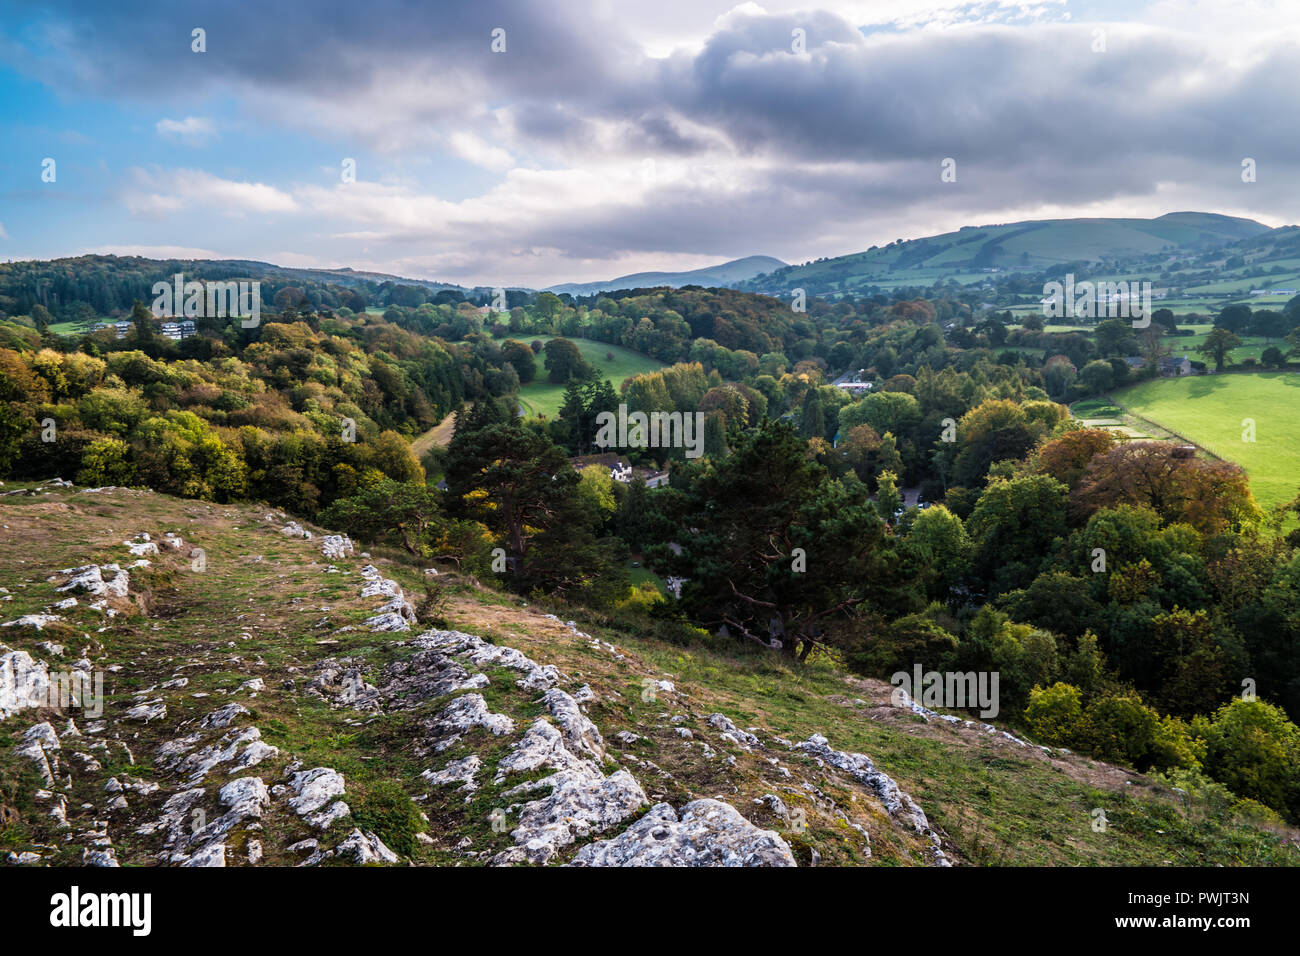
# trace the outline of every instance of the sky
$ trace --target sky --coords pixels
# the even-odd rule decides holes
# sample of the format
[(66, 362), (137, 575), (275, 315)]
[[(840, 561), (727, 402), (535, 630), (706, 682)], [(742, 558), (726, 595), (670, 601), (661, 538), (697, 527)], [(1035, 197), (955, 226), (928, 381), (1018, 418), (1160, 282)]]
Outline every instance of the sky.
[[(892, 0), (802, 2), (711, 0), (481, 0), (447, 3), (424, 0), (271, 0), (213, 3), (161, 0), (25, 3), (0, 2), (0, 259), (14, 260), (98, 253), (263, 260), (286, 266), (349, 267), (470, 285), (534, 287), (606, 279), (636, 271), (693, 269), (748, 255), (770, 255), (795, 263), (974, 225), (1038, 218), (1155, 215), (1193, 209), (1249, 217), (1271, 226), (1300, 223), (1300, 55), (1300, 0), (1125, 0), (1121, 2)], [(1254, 182), (1242, 181), (1245, 160), (1253, 160)]]

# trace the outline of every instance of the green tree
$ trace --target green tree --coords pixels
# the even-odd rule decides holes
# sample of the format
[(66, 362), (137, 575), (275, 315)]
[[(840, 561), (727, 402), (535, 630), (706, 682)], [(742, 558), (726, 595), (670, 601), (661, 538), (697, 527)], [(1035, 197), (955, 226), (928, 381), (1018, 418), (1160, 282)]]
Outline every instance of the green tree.
[(1215, 327), (1209, 332), (1201, 345), (1196, 347), (1197, 353), (1213, 356), (1216, 371), (1222, 371), (1226, 363), (1230, 361), (1231, 352), (1243, 344), (1239, 337), (1225, 328)]
[(351, 497), (338, 499), (319, 514), (318, 520), (322, 525), (337, 529), (366, 542), (376, 542), (393, 533), (400, 539), (403, 548), (412, 555), (428, 556), (428, 537), (440, 520), (437, 492), (421, 484), (395, 481), (385, 478)]
[(564, 384), (573, 379), (586, 379), (592, 376), (593, 370), (583, 357), (579, 348), (570, 340), (563, 338), (553, 338), (546, 343), (544, 365), (548, 373), (548, 380), (554, 384)]
[(738, 435), (730, 455), (686, 468), (689, 483), (675, 515), (676, 541), (657, 544), (648, 555), (659, 565), (687, 578), (681, 604), (697, 621), (714, 629), (724, 625), (736, 638), (770, 646), (778, 640), (785, 654), (805, 658), (816, 647), (850, 640), (850, 613), (863, 608), (897, 610), (918, 599), (905, 567), (894, 559), (894, 548), (860, 484), (830, 480), (824, 468), (807, 457), (807, 443), (786, 423), (765, 419), (755, 430)]
[(1300, 818), (1300, 732), (1279, 707), (1260, 700), (1249, 701), (1238, 698), (1219, 708), (1212, 721), (1200, 720), (1193, 725), (1206, 739), (1205, 769), (1215, 779), (1223, 783), (1238, 795), (1254, 799), (1287, 815), (1293, 820)]

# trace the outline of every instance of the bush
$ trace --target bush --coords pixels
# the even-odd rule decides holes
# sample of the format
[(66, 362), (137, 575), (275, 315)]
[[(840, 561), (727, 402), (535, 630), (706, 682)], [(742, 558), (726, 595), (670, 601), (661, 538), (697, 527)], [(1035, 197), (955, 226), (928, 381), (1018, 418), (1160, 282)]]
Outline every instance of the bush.
[(1150, 757), (1159, 727), (1158, 714), (1135, 695), (1102, 697), (1088, 706), (1086, 737), (1089, 749), (1094, 755), (1102, 759), (1123, 762), (1137, 769), (1144, 769), (1150, 765)]
[(940, 626), (920, 615), (915, 614), (899, 619), (885, 630), (867, 639), (864, 647), (846, 654), (846, 660), (851, 668), (862, 673), (885, 677), (899, 671), (911, 671), (917, 663), (926, 670), (942, 671), (948, 669), (955, 658), (957, 647), (957, 639)]
[(1058, 746), (1077, 747), (1085, 727), (1080, 691), (1071, 685), (1059, 682), (1046, 689), (1035, 685), (1030, 694), (1030, 701), (1024, 712), (1025, 719), (1033, 735), (1047, 744)]
[(1280, 708), (1259, 700), (1248, 701), (1238, 698), (1220, 708), (1211, 722), (1200, 717), (1193, 725), (1206, 739), (1205, 769), (1213, 777), (1241, 796), (1252, 798), (1294, 819), (1300, 818), (1300, 732)]

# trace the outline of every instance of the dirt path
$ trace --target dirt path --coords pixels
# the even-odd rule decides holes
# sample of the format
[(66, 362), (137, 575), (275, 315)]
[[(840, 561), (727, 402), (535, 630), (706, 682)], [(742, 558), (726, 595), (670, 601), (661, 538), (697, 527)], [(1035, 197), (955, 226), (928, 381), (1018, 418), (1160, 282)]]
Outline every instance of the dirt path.
[(452, 412), (445, 417), (442, 422), (419, 436), (412, 441), (411, 448), (417, 458), (421, 457), (429, 451), (436, 445), (446, 446), (450, 441), (454, 431), (456, 417), (456, 413)]

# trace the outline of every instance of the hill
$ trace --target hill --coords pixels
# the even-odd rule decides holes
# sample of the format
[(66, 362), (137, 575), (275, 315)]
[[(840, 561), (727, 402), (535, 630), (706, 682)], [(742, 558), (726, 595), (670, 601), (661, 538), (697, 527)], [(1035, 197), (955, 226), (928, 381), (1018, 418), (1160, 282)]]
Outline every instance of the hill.
[[(435, 575), (393, 551), (367, 554), (263, 506), (211, 504), (142, 491), (74, 488), (52, 483), (6, 487), (0, 517), (11, 546), (0, 553), (4, 613), (0, 709), (0, 849), (12, 863), (225, 866), (380, 864), (638, 863), (787, 865), (1102, 864), (1286, 864), (1298, 860), (1292, 831), (1251, 825), (1205, 794), (1175, 792), (1144, 776), (920, 708), (890, 706), (888, 684), (849, 676), (825, 659), (800, 667), (701, 636), (684, 645), (614, 628), (541, 598), (526, 601), (447, 572)], [(104, 681), (90, 708), (64, 706), (41, 682), (79, 673)], [(410, 603), (428, 581), (439, 593), (417, 612)], [(1097, 807), (1111, 824), (1094, 830)]]
[(1153, 219), (1096, 218), (1039, 220), (965, 227), (955, 232), (905, 241), (900, 240), (862, 252), (789, 267), (743, 284), (744, 289), (778, 295), (800, 287), (810, 295), (833, 295), (904, 286), (925, 286), (948, 279), (964, 284), (981, 281), (993, 273), (1009, 271), (1039, 271), (1069, 263), (1096, 264), (1139, 257), (1199, 253), (1270, 233), (1268, 227), (1252, 220), (1201, 212), (1175, 212)]
[(787, 264), (778, 259), (766, 256), (749, 256), (705, 268), (683, 272), (647, 272), (631, 274), (605, 281), (558, 284), (543, 290), (559, 294), (567, 292), (575, 296), (587, 296), (608, 291), (628, 289), (645, 289), (666, 286), (675, 288), (687, 285), (697, 285), (705, 287), (731, 287), (762, 274), (785, 268)]

